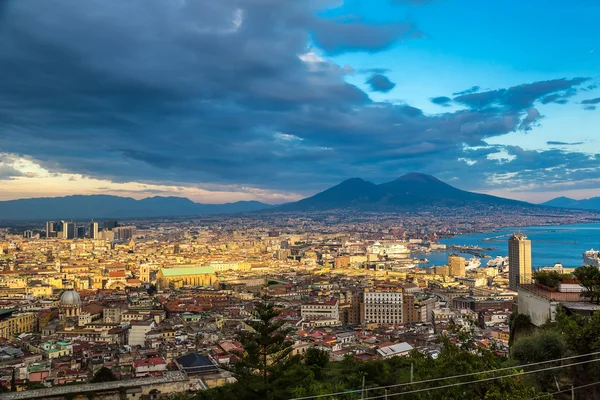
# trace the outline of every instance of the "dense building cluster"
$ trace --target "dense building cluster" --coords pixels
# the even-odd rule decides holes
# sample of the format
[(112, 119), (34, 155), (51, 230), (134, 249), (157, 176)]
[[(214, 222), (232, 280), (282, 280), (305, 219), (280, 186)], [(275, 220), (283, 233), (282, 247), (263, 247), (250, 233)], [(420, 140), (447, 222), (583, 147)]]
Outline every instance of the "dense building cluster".
[(21, 390), (58, 387), (69, 383), (90, 382), (102, 367), (108, 368), (118, 380), (157, 377), (190, 391), (217, 386), (233, 379), (224, 367), (235, 362), (243, 349), (235, 336), (247, 328), (256, 300), (268, 296), (281, 312), (278, 317), (292, 330), (293, 353), (302, 354), (314, 346), (328, 353), (332, 361), (352, 357), (364, 360), (406, 355), (412, 348), (434, 356), (439, 350), (439, 336), (453, 324), (470, 328), (479, 346), (488, 347), (493, 343), (500, 352), (507, 351), (508, 321), (517, 292), (509, 289), (509, 275), (500, 265), (472, 267), (465, 258), (449, 253), (447, 265), (424, 265), (423, 252), (445, 250), (439, 239), (456, 233), (485, 229), (492, 221), (422, 216), (391, 217), (332, 214), (327, 217), (301, 215), (260, 218), (210, 217), (206, 219), (131, 221), (124, 225), (106, 220), (101, 231), (97, 222), (88, 223), (85, 228), (73, 222), (47, 222), (45, 228), (22, 235), (0, 230), (0, 385), (7, 388), (14, 384)]

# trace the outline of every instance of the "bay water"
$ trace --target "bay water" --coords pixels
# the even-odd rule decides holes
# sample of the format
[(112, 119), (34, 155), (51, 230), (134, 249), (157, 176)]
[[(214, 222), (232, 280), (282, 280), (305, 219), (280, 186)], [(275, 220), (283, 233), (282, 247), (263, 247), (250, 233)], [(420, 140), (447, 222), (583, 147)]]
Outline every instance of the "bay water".
[[(553, 226), (538, 226), (514, 228), (503, 228), (488, 232), (463, 235), (458, 235), (454, 237), (440, 240), (445, 245), (477, 246), (497, 249), (490, 251), (483, 251), (483, 253), (490, 255), (492, 259), (498, 256), (508, 256), (508, 239), (514, 232), (520, 232), (528, 237), (532, 243), (532, 266), (536, 268), (554, 265), (559, 262), (565, 267), (577, 267), (582, 265), (582, 253), (593, 248), (600, 249), (600, 223), (591, 223), (589, 224), (580, 224)], [(442, 265), (447, 263), (447, 257), (454, 251), (439, 251), (424, 254), (414, 254), (419, 258), (427, 258), (434, 265)], [(474, 257), (470, 254), (458, 253), (468, 259)], [(481, 259), (481, 266), (485, 266), (489, 259)]]

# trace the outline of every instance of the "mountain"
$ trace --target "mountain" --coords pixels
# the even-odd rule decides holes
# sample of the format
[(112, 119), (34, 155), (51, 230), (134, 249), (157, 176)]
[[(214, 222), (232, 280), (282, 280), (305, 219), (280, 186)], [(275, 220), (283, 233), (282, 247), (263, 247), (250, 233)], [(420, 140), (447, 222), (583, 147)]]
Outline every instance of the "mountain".
[(271, 209), (275, 211), (298, 211), (325, 210), (339, 208), (355, 208), (363, 210), (408, 210), (434, 206), (445, 207), (455, 207), (480, 204), (491, 206), (508, 205), (526, 207), (533, 207), (533, 204), (488, 195), (470, 192), (459, 189), (447, 184), (432, 176), (418, 173), (409, 173), (393, 181), (377, 185), (359, 178), (350, 179), (313, 196), (294, 203), (290, 203)]
[(186, 198), (176, 197), (162, 197), (158, 196), (137, 200), (132, 198), (106, 195), (75, 195), (66, 197), (24, 199), (5, 201), (0, 201), (0, 220), (75, 219), (104, 218), (129, 218), (164, 217), (243, 212), (255, 211), (272, 207), (270, 205), (255, 201), (241, 201), (233, 203), (219, 204), (206, 204), (196, 203)]
[(378, 187), (378, 186), (370, 182), (365, 181), (359, 178), (351, 178), (335, 186), (317, 194), (311, 197), (300, 200), (294, 203), (288, 203), (276, 208), (279, 210), (285, 211), (304, 210), (317, 210), (341, 208), (347, 208), (367, 203), (371, 203), (379, 201), (387, 194)]
[(595, 210), (600, 210), (600, 197), (595, 197), (587, 199), (577, 200), (566, 197), (558, 197), (541, 204), (545, 206), (564, 208), (578, 209)]

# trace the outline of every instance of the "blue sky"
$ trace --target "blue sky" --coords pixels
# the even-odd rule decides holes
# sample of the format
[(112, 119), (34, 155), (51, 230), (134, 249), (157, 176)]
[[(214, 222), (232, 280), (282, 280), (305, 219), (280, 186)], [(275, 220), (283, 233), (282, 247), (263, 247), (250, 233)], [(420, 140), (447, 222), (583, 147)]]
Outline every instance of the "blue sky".
[(133, 0), (115, 3), (98, 0), (7, 0), (0, 5), (0, 73), (11, 78), (0, 82), (0, 199), (82, 193), (110, 193), (140, 198), (153, 195), (177, 195), (208, 203), (255, 199), (272, 203), (298, 199), (355, 176), (381, 183), (413, 171), (428, 173), (463, 189), (537, 202), (561, 195), (583, 198), (600, 195), (600, 145), (597, 132), (600, 120), (600, 3), (589, 0), (576, 1), (367, 0), (223, 0), (215, 3), (198, 0)]

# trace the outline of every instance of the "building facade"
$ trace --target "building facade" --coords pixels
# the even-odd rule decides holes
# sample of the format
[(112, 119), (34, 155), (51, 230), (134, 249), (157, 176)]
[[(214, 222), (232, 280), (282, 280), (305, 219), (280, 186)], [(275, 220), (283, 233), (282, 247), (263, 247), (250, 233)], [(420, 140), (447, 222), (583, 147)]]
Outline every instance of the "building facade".
[(519, 284), (523, 282), (529, 283), (532, 276), (531, 253), (531, 241), (524, 235), (518, 233), (512, 235), (509, 239), (508, 243), (509, 263), (509, 289), (517, 291)]
[(301, 307), (301, 318), (321, 318), (334, 319), (339, 321), (339, 307), (337, 299), (333, 299), (325, 302), (318, 302), (302, 304)]
[(364, 294), (363, 323), (373, 323), (383, 325), (401, 324), (403, 321), (403, 294), (401, 290), (391, 290), (365, 289)]
[(0, 338), (9, 339), (18, 334), (28, 332), (33, 332), (35, 328), (35, 314), (31, 312), (21, 313), (15, 313), (11, 310), (1, 310), (3, 314), (0, 314)]
[(448, 258), (449, 274), (451, 276), (462, 277), (466, 276), (466, 261), (464, 257), (459, 256), (455, 254), (451, 254)]
[(214, 270), (212, 266), (190, 266), (192, 265), (184, 267), (170, 267), (162, 268), (157, 274), (157, 279), (158, 283), (161, 288), (180, 288), (183, 286), (213, 286), (218, 285), (217, 278)]

